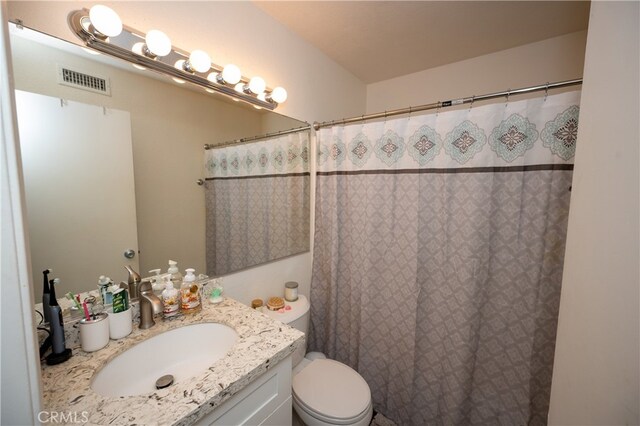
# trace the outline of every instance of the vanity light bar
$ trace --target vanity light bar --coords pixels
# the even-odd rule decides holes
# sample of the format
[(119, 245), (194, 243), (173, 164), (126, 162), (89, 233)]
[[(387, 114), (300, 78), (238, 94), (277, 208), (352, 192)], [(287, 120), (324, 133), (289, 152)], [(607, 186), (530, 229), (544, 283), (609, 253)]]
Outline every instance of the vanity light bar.
[[(264, 92), (257, 94), (250, 90), (251, 79), (239, 75), (239, 80), (233, 84), (224, 80), (222, 76), (224, 68), (212, 63), (208, 70), (193, 66), (193, 54), (173, 46), (165, 56), (158, 56), (144, 50), (146, 34), (122, 24), (122, 31), (116, 35), (107, 36), (100, 32), (91, 20), (89, 10), (83, 9), (70, 12), (68, 19), (68, 23), (73, 32), (83, 41), (86, 46), (101, 52), (127, 61), (138, 67), (142, 67), (155, 71), (173, 78), (189, 82), (205, 89), (226, 95), (236, 100), (241, 100), (268, 110), (274, 110), (278, 105), (278, 98), (282, 103), (286, 98), (286, 91), (280, 87), (272, 89), (265, 87)], [(212, 73), (217, 73), (217, 78), (211, 78)], [(175, 64), (183, 64), (180, 68)]]

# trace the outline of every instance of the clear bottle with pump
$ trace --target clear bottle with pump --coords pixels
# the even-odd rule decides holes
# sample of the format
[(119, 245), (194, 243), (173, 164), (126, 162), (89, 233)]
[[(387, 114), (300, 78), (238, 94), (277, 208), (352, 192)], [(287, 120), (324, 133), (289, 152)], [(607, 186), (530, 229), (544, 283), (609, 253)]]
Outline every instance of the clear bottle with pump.
[(171, 278), (170, 278), (173, 284), (174, 288), (178, 289), (181, 288), (182, 283), (183, 281), (183, 277), (179, 270), (177, 266), (177, 262), (172, 260), (169, 260), (169, 267), (167, 273), (171, 274)]
[(170, 279), (166, 279), (165, 288), (162, 292), (163, 310), (163, 316), (167, 318), (175, 316), (180, 310), (180, 293), (177, 289), (173, 287), (173, 283)]
[(199, 287), (196, 281), (196, 277), (194, 274), (195, 270), (190, 268), (191, 269), (186, 269), (186, 275), (183, 280), (180, 292), (180, 297), (181, 301), (180, 306), (181, 311), (186, 314), (198, 312), (201, 308), (201, 301)]
[(155, 274), (152, 278), (152, 288), (153, 292), (156, 296), (161, 297), (161, 295), (165, 287), (165, 283), (160, 274), (161, 270), (159, 269), (154, 269), (149, 271), (149, 273)]

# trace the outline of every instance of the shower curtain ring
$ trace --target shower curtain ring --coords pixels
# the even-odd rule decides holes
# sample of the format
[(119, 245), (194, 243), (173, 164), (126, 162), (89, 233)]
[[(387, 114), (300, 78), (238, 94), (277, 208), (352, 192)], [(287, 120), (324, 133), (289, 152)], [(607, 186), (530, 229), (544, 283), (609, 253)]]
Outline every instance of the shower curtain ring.
[(509, 99), (511, 91), (510, 87), (507, 92), (506, 99), (505, 107), (507, 107), (508, 103), (509, 103)]
[(474, 101), (475, 101), (475, 95), (473, 95), (471, 101), (469, 109), (469, 111), (472, 109)]
[(408, 121), (410, 121), (411, 120), (412, 108), (413, 107), (409, 106)]

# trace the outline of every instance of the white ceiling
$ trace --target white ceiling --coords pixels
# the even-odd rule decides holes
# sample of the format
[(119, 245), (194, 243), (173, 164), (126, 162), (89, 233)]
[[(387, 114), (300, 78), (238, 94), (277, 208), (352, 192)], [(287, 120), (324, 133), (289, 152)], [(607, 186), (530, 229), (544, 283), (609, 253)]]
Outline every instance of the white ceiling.
[(589, 2), (583, 1), (255, 1), (257, 6), (317, 48), (367, 84), (392, 78), (573, 32), (585, 30), (588, 24)]

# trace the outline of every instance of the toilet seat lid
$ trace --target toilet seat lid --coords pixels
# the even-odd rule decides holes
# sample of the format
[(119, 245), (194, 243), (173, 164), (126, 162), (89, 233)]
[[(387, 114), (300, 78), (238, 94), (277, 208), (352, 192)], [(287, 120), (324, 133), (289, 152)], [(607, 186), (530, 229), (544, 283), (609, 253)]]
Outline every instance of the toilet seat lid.
[(292, 389), (294, 396), (308, 408), (326, 417), (337, 419), (349, 419), (360, 415), (369, 407), (371, 400), (370, 388), (364, 379), (354, 370), (348, 366), (337, 361), (326, 359), (319, 359), (312, 362), (300, 372), (293, 377)]

